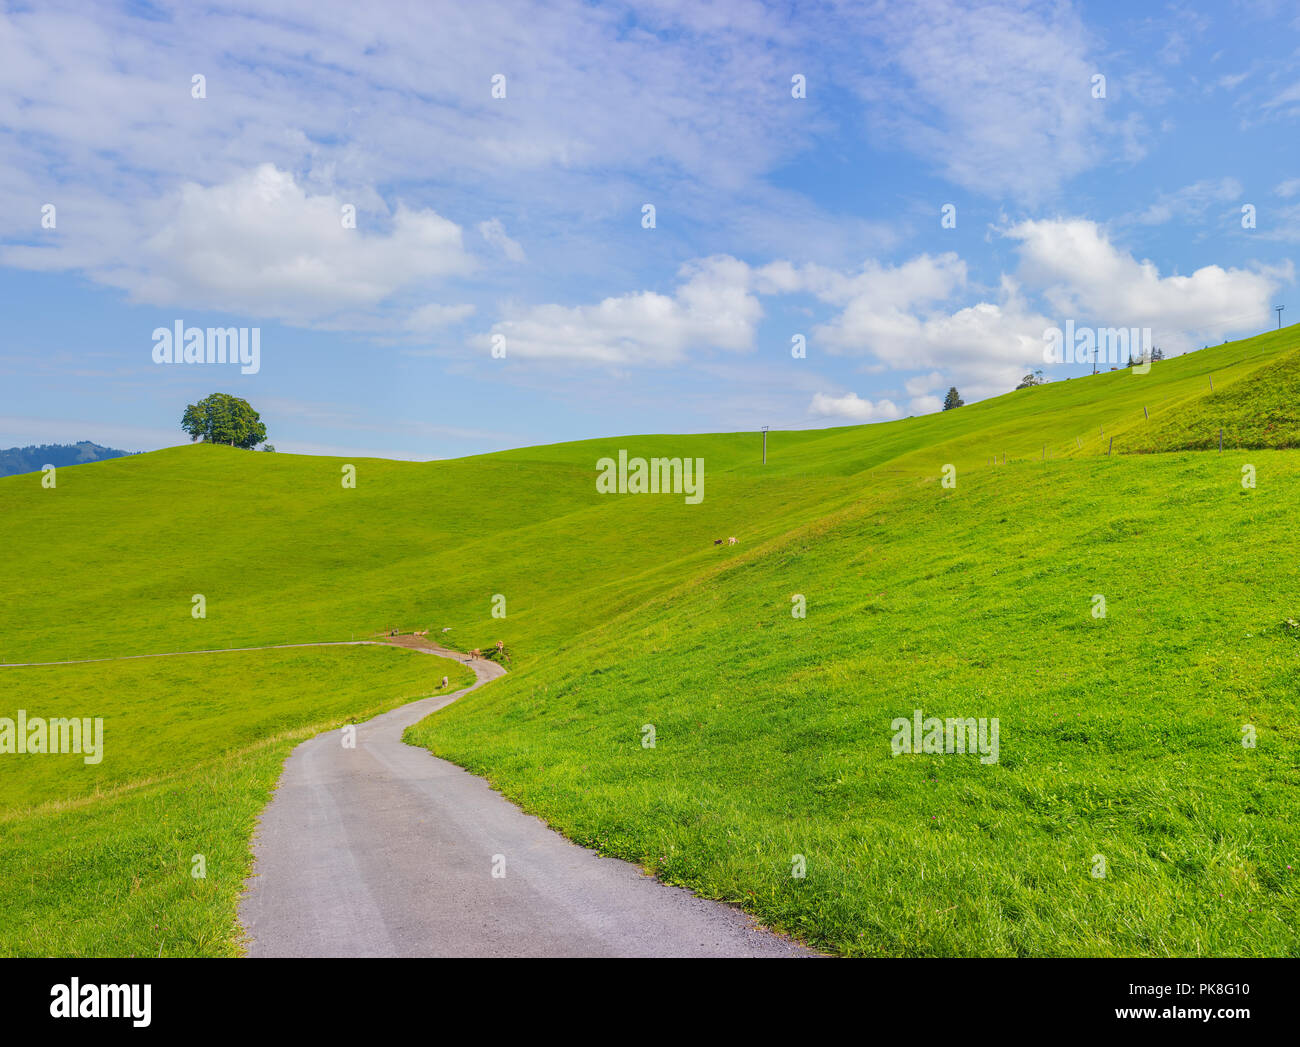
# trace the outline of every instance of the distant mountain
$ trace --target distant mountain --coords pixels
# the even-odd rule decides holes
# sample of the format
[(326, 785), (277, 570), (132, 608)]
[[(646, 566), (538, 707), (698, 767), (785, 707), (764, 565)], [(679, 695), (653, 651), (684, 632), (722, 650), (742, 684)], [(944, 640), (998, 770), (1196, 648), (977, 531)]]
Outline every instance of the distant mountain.
[(12, 475), (38, 471), (48, 464), (57, 467), (67, 466), (126, 456), (135, 453), (106, 447), (87, 441), (73, 444), (35, 445), (0, 450), (0, 476)]

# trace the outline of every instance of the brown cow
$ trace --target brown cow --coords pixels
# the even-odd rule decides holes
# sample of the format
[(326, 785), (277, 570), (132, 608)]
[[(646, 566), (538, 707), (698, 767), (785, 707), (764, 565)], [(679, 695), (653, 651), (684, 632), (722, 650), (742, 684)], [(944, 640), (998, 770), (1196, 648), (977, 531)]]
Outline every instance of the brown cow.
[(474, 649), (469, 652), (469, 656), (470, 660), (474, 660), (478, 659), (482, 657), (480, 649)]

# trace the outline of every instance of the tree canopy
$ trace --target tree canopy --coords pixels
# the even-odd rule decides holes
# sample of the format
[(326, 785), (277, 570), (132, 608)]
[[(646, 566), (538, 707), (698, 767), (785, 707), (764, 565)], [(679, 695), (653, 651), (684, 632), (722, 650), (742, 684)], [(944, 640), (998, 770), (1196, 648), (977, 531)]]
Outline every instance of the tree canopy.
[(196, 404), (187, 405), (180, 426), (192, 439), (250, 449), (266, 439), (266, 429), (258, 414), (246, 400), (223, 393), (213, 393)]

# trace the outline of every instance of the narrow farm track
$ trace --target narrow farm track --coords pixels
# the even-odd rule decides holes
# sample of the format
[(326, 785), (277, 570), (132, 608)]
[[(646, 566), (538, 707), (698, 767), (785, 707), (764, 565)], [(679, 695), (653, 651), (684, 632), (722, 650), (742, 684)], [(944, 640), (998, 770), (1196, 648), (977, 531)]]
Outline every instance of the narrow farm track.
[(663, 884), (626, 862), (604, 858), (569, 841), (492, 790), (484, 780), (401, 740), (405, 728), (506, 672), (501, 666), (431, 644), (406, 641), (401, 646), (463, 661), (475, 671), (476, 683), (456, 693), (419, 700), (356, 726), (354, 747), (344, 747), (342, 730), (328, 732), (299, 745), (286, 761), (275, 795), (264, 812), (254, 842), (255, 867), (239, 910), (250, 956), (810, 956), (808, 950), (754, 924), (739, 910)]

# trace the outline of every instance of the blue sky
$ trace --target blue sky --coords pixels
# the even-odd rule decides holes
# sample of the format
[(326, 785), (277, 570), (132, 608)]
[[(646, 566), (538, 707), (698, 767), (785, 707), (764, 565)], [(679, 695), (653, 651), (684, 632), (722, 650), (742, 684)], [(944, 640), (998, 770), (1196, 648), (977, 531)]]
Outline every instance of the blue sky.
[[(1294, 3), (1242, 0), (1207, 3), (723, 3), (362, 5), (318, 1), (195, 8), (159, 3), (6, 5), (0, 26), (0, 305), (8, 322), (0, 349), (0, 446), (85, 439), (133, 450), (179, 444), (183, 406), (215, 390), (249, 398), (280, 451), (431, 459), (598, 435), (827, 426), (929, 413), (953, 384), (969, 402), (1006, 391), (1036, 366), (1058, 379), (1086, 367), (1043, 364), (1044, 331), (1051, 326), (1146, 327), (1170, 354), (1249, 334), (1300, 318), (1293, 260), (1300, 242), (1300, 11)], [(262, 368), (253, 375), (222, 364), (156, 365), (151, 332), (181, 320), (188, 326), (260, 328)], [(796, 334), (806, 338), (806, 358), (790, 355)], [(955, 206), (956, 227), (941, 226), (944, 205)], [(655, 228), (643, 228), (643, 205), (655, 206)]]

